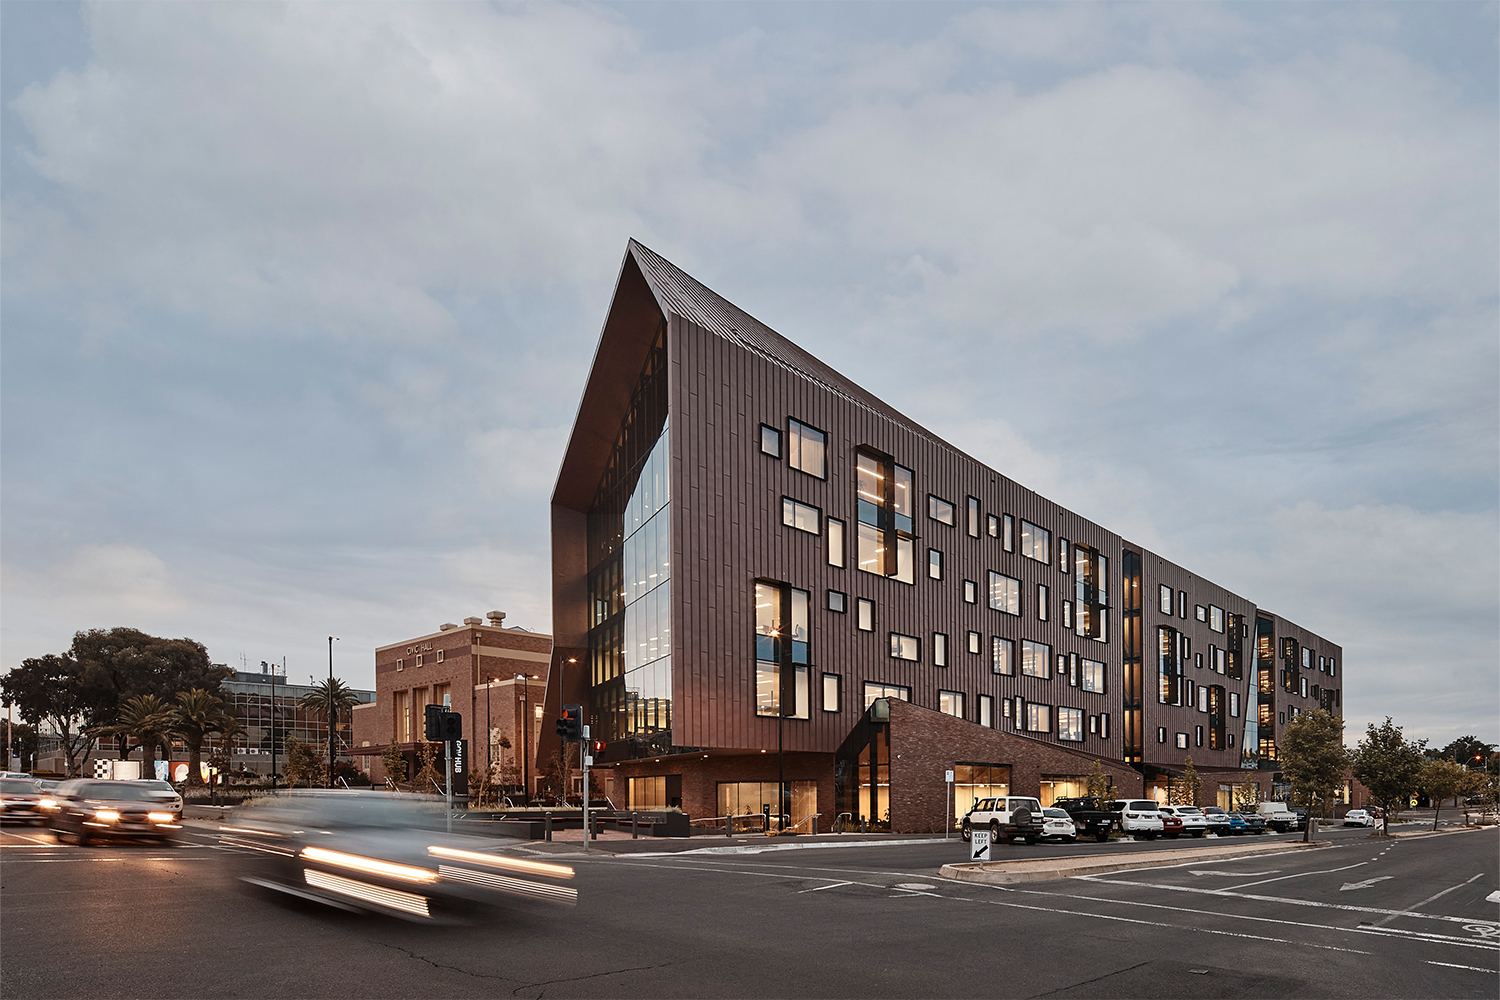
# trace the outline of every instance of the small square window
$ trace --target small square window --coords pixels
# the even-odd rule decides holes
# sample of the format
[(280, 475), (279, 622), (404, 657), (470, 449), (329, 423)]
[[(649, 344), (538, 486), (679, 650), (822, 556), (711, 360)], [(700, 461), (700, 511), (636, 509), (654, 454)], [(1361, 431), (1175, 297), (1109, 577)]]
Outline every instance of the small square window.
[(445, 650), (437, 650), (436, 653), (436, 662), (444, 662), (444, 658)]
[(873, 631), (874, 602), (866, 599), (859, 599), (857, 603), (857, 626), (860, 631)]
[(1175, 734), (1175, 746), (1179, 749), (1188, 749), (1188, 737), (1186, 733), (1180, 732)]
[(1202, 622), (1207, 622), (1207, 611), (1205, 607), (1201, 605), (1195, 605), (1195, 616), (1197, 621)]
[(936, 667), (948, 667), (948, 657), (947, 653), (948, 643), (948, 635), (940, 633), (933, 633), (933, 662)]
[(936, 496), (928, 494), (929, 518), (951, 526), (955, 524), (955, 513), (953, 504)]
[(969, 653), (977, 655), (982, 652), (982, 637), (981, 633), (974, 631), (967, 632), (967, 641)]
[(963, 583), (963, 596), (966, 603), (973, 604), (977, 603), (977, 583), (966, 579)]
[(763, 454), (777, 458), (781, 458), (781, 433), (778, 429), (761, 423), (760, 428), (760, 449)]
[(943, 553), (939, 550), (929, 548), (928, 574), (931, 579), (940, 580), (943, 578)]
[(822, 676), (822, 711), (827, 712), (839, 712), (841, 703), (840, 696), (840, 675), (825, 673)]
[(895, 633), (890, 634), (890, 654), (892, 658), (916, 662), (919, 658), (919, 638)]
[(827, 604), (828, 610), (838, 613), (846, 613), (847, 607), (847, 599), (845, 593), (832, 590), (827, 591)]

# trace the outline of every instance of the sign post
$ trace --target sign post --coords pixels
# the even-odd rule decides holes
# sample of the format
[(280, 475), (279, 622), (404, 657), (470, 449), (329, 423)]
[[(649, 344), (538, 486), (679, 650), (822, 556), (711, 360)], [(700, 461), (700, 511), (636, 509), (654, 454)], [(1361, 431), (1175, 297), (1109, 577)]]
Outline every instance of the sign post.
[(971, 834), (971, 861), (986, 862), (990, 860), (990, 853), (991, 845), (990, 834), (988, 830), (972, 829)]
[(953, 813), (952, 806), (952, 797), (954, 789), (955, 772), (952, 768), (945, 771), (945, 778), (947, 797), (947, 804), (945, 820), (945, 840), (948, 839), (952, 824)]
[(452, 834), (452, 790), (453, 768), (453, 753), (454, 741), (448, 739), (445, 746), (445, 767), (446, 783), (445, 800), (446, 830), (447, 834)]
[(584, 725), (581, 729), (580, 754), (582, 772), (583, 826), (583, 832), (584, 852), (588, 851), (591, 831), (590, 826), (589, 791), (589, 768), (591, 761), (589, 750), (590, 726)]

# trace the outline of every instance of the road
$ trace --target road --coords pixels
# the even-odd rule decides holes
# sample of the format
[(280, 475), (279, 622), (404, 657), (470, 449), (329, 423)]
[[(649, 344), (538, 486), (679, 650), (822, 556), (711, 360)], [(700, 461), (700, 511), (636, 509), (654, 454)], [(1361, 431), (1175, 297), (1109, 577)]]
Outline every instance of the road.
[[(584, 856), (563, 844), (536, 848), (577, 867), (578, 907), (544, 913), (504, 912), (485, 922), (437, 927), (337, 912), (266, 893), (237, 882), (233, 856), (206, 825), (190, 830), (180, 847), (55, 845), (49, 834), (9, 828), (0, 838), (0, 994), (12, 997), (524, 997), (993, 996), (1014, 997), (1494, 997), (1500, 988), (1500, 912), (1496, 830), (1400, 840), (1370, 839), (1363, 830), (1327, 830), (1330, 849), (1002, 887), (953, 882), (937, 876), (941, 864), (964, 857), (959, 841), (709, 854), (650, 851), (657, 844), (625, 842), (638, 853)], [(1152, 850), (1213, 841), (1015, 848), (1040, 854)]]

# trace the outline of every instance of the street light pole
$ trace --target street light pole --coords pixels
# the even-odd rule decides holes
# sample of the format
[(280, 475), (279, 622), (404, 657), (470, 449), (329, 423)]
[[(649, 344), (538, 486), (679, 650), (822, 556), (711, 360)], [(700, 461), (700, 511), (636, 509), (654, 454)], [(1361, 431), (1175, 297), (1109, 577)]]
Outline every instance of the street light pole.
[(333, 642), (339, 641), (339, 637), (328, 636), (329, 668), (326, 706), (329, 732), (328, 737), (329, 763), (328, 786), (331, 790), (334, 786), (335, 743), (335, 708), (333, 698), (334, 689), (333, 662)]

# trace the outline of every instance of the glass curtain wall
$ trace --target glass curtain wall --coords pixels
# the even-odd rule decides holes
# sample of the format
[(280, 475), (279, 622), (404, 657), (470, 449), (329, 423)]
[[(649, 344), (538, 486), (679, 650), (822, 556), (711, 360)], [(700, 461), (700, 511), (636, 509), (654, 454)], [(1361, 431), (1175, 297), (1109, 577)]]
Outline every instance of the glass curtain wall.
[(954, 767), (954, 781), (953, 820), (956, 828), (964, 815), (968, 813), (977, 799), (1008, 795), (1010, 791), (1011, 770), (1009, 765), (972, 763), (956, 763)]
[(588, 517), (590, 629), (591, 725), (594, 737), (608, 740), (671, 730), (671, 488), (665, 328), (664, 324), (648, 357)]

